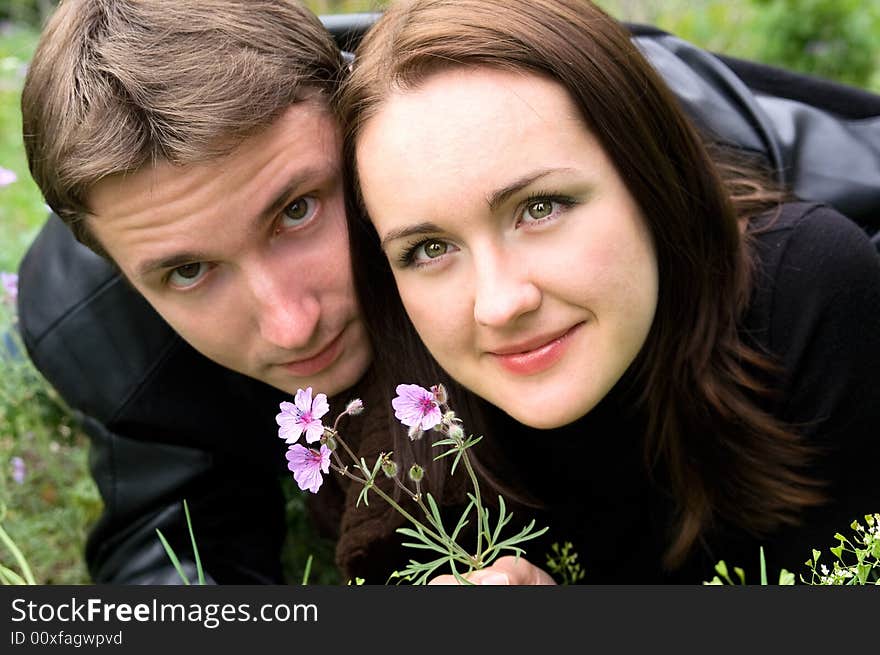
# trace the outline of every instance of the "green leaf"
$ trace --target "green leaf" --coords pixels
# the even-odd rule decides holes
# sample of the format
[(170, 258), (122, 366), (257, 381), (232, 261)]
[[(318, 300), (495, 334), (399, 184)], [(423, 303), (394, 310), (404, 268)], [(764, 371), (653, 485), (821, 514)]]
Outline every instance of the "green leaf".
[(368, 483), (363, 486), (360, 492), (358, 498), (356, 502), (356, 507), (358, 507), (363, 499), (364, 506), (368, 506), (368, 491), (371, 485)]
[(475, 438), (472, 434), (465, 444), (464, 443), (464, 448), (470, 448), (477, 444), (483, 439), (483, 435)]
[(779, 581), (779, 585), (784, 586), (795, 585), (795, 577), (793, 573), (786, 570), (785, 568), (780, 571)]
[(814, 549), (812, 550), (813, 560), (813, 561), (817, 563), (821, 555), (821, 551)]
[(767, 574), (765, 558), (763, 547), (761, 546), (759, 550), (760, 558), (760, 585), (767, 585)]
[(443, 557), (428, 563), (422, 564), (410, 559), (409, 565), (399, 572), (400, 576), (411, 578), (414, 585), (422, 585), (426, 583), (437, 569), (444, 564), (451, 562), (451, 558), (447, 557)]
[(844, 547), (842, 543), (841, 545), (834, 547), (830, 547), (829, 549), (838, 559), (842, 559), (842, 554)]
[(711, 581), (706, 582), (704, 580), (703, 585), (723, 585), (723, 583), (719, 577), (718, 576), (714, 576)]
[(492, 536), (490, 543), (497, 543), (500, 537), (501, 531), (506, 524), (509, 523), (513, 516), (512, 514), (507, 515), (506, 506), (504, 502), (503, 497), (498, 495), (499, 515), (497, 524)]
[(313, 556), (310, 554), (307, 559), (303, 576), (302, 586), (307, 586), (313, 560)]
[(434, 522), (435, 527), (442, 537), (446, 540), (450, 540), (448, 535), (442, 522), (442, 518), (438, 507), (431, 493), (427, 493), (426, 497)]
[(745, 582), (745, 574), (744, 570), (740, 567), (734, 567), (734, 571), (737, 576), (739, 579), (739, 584), (743, 585), (747, 584)]
[(457, 524), (452, 533), (451, 538), (453, 541), (457, 541), (458, 536), (463, 528), (467, 525), (468, 521), (468, 516), (472, 508), (476, 506), (472, 499), (463, 512)]
[(450, 471), (450, 475), (454, 475), (456, 469), (462, 457), (463, 451), (459, 450), (456, 452), (456, 456), (452, 464)]
[(191, 584), (188, 578), (184, 572), (176, 555), (172, 548), (160, 530), (156, 528), (156, 532), (167, 554), (179, 576), (185, 585), (189, 585)]
[(24, 578), (14, 571), (0, 564), (0, 581), (4, 585), (28, 585)]
[(719, 560), (716, 564), (714, 568), (717, 573), (729, 584), (733, 585), (734, 584), (732, 580), (729, 575), (728, 571), (727, 566), (724, 560)]
[(193, 530), (187, 502), (184, 498), (183, 503), (186, 521), (193, 550), (195, 562), (197, 570), (199, 585), (205, 585), (205, 578)]
[(859, 563), (857, 567), (856, 575), (861, 585), (864, 585), (871, 570), (871, 565)]
[[(31, 570), (25, 558), (18, 547), (0, 524), (0, 540), (12, 554), (18, 566), (22, 573), (21, 577), (26, 581), (28, 585), (37, 585)], [(2, 510), (5, 516), (5, 503)]]

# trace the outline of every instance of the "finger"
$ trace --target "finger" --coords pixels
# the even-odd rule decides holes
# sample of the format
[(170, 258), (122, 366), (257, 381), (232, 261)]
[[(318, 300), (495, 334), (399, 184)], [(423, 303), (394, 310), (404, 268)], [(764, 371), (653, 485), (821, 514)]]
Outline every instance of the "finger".
[[(475, 585), (510, 585), (510, 580), (508, 575), (504, 572), (493, 570), (490, 566), (489, 568), (472, 572), (462, 577)], [(427, 585), (460, 585), (461, 583), (454, 575), (448, 574), (444, 574), (431, 579)]]
[(444, 574), (429, 580), (428, 585), (460, 585), (459, 581), (452, 575)]
[(495, 561), (490, 569), (484, 569), (487, 571), (491, 570), (496, 574), (505, 575), (509, 581), (505, 584), (524, 585), (554, 585), (556, 584), (552, 577), (542, 569), (532, 564), (523, 557), (508, 556), (504, 556)]

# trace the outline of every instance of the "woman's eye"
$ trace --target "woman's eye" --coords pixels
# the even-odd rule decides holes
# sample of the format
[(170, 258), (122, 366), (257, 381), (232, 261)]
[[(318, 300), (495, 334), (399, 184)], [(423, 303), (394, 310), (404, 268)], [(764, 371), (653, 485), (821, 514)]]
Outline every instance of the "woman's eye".
[(177, 288), (185, 288), (190, 287), (200, 281), (208, 269), (207, 263), (199, 262), (186, 264), (173, 269), (170, 274), (168, 280), (170, 285)]
[(561, 203), (548, 199), (539, 199), (528, 202), (523, 211), (521, 218), (522, 222), (536, 222), (549, 217), (554, 214), (558, 209)]
[(417, 264), (425, 263), (442, 256), (453, 250), (453, 246), (445, 241), (437, 239), (431, 239), (418, 244), (411, 252), (411, 261)]
[(303, 196), (297, 198), (287, 205), (282, 212), (282, 227), (297, 227), (309, 221), (314, 215), (318, 206), (318, 200), (309, 196)]

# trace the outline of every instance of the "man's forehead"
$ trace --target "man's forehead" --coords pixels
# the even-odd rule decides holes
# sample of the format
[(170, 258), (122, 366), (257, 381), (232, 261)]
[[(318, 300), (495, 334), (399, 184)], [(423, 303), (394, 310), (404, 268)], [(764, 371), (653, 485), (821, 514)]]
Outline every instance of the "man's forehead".
[[(134, 170), (108, 175), (91, 187), (87, 197), (90, 213), (96, 215), (120, 213), (136, 208), (137, 201), (150, 197), (159, 189), (176, 188), (183, 192), (199, 186), (209, 179), (254, 165), (258, 165), (269, 149), (281, 143), (286, 149), (284, 155), (305, 169), (338, 168), (340, 157), (339, 127), (334, 116), (322, 97), (314, 96), (290, 106), (265, 128), (246, 137), (200, 149), (196, 147), (188, 157), (179, 157), (172, 162), (164, 158), (154, 158)], [(119, 193), (123, 187), (128, 193)], [(136, 193), (140, 198), (129, 197)]]
[(203, 251), (204, 236), (219, 228), (232, 229), (239, 222), (255, 223), (272, 211), (278, 211), (295, 197), (335, 182), (339, 175), (340, 159), (339, 131), (332, 114), (318, 103), (308, 102), (291, 106), (267, 129), (243, 141), (230, 153), (210, 161), (179, 165), (162, 160), (133, 172), (108, 177), (93, 187), (88, 199), (91, 210), (89, 227), (107, 251), (129, 275), (162, 260), (178, 260), (177, 253)]

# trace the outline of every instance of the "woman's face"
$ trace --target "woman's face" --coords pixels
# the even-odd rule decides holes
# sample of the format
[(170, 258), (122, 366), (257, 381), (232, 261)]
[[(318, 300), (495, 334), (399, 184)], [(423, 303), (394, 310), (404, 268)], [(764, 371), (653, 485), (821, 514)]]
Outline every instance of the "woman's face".
[(561, 85), (540, 76), (484, 69), (437, 72), (416, 90), (394, 92), (365, 125), (355, 151), (364, 200), (394, 274), (402, 301), (420, 337), (442, 367), (459, 382), (526, 425), (548, 429), (567, 424), (589, 412), (619, 380), (646, 340), (655, 312), (658, 290), (657, 264), (652, 239), (636, 203)]

